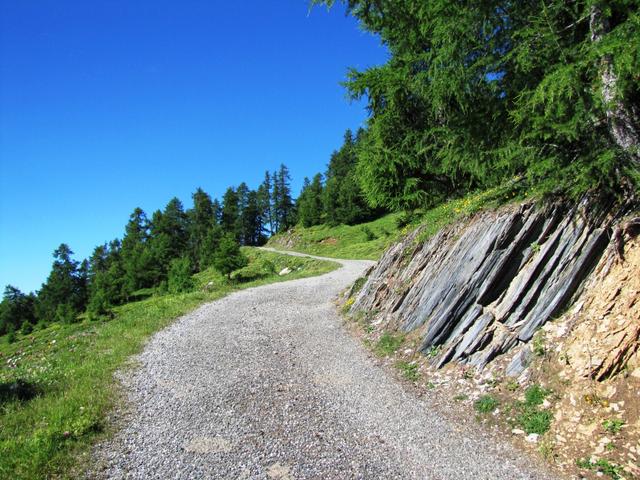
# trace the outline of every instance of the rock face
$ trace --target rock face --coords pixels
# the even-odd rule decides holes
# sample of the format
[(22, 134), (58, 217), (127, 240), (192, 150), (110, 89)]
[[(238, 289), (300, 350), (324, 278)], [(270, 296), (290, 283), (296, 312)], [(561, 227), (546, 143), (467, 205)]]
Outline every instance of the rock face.
[[(422, 351), (429, 351), (437, 367), (456, 360), (482, 369), (496, 357), (531, 340), (537, 329), (550, 319), (558, 316), (567, 308), (580, 292), (585, 280), (601, 258), (612, 236), (612, 227), (623, 211), (610, 205), (594, 204), (585, 199), (575, 205), (558, 203), (542, 206), (529, 203), (478, 214), (474, 217), (446, 228), (426, 241), (420, 241), (422, 229), (416, 230), (402, 241), (389, 249), (371, 273), (351, 308), (351, 313), (364, 312), (373, 323), (420, 335)], [(526, 354), (516, 356), (507, 371), (516, 376), (527, 366)]]

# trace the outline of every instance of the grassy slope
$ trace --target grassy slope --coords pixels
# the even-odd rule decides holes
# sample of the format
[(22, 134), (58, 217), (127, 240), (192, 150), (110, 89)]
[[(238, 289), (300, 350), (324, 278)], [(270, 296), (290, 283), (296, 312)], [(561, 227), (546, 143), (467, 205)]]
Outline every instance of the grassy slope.
[(437, 233), (440, 229), (465, 216), (470, 215), (483, 208), (494, 206), (516, 199), (516, 194), (506, 187), (502, 187), (468, 195), (463, 198), (449, 201), (429, 210), (417, 213), (410, 223), (401, 227), (402, 215), (397, 213), (390, 214), (371, 222), (354, 226), (340, 225), (333, 227), (322, 225), (305, 228), (297, 226), (288, 232), (274, 236), (267, 244), (271, 247), (282, 250), (288, 249), (311, 254), (334, 258), (378, 260), (387, 247), (418, 226), (424, 225), (422, 240)]
[[(114, 372), (125, 365), (129, 357), (139, 351), (148, 337), (201, 304), (221, 297), (235, 290), (273, 282), (317, 275), (336, 269), (337, 264), (249, 249), (244, 249), (251, 262), (244, 270), (245, 276), (255, 279), (244, 283), (230, 283), (215, 271), (209, 270), (196, 275), (197, 290), (188, 294), (158, 296), (119, 307), (113, 320), (62, 325), (57, 324), (18, 339), (14, 344), (8, 344), (0, 337), (0, 479), (77, 478), (89, 456), (90, 447), (107, 429), (106, 415), (113, 409), (119, 394), (113, 376)], [(275, 273), (286, 267), (292, 268), (293, 273), (281, 278)], [(18, 395), (29, 397), (35, 394), (34, 398), (19, 400)]]

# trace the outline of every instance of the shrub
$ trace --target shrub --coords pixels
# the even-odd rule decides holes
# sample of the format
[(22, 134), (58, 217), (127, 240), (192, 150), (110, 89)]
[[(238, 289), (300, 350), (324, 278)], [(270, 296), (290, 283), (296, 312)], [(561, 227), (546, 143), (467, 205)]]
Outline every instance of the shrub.
[(474, 408), (480, 413), (489, 413), (495, 410), (499, 405), (499, 401), (490, 395), (484, 395), (477, 400), (474, 404)]
[(361, 228), (362, 231), (365, 235), (367, 241), (372, 241), (376, 239), (377, 237), (373, 231), (367, 226), (366, 225)]
[(55, 317), (55, 321), (62, 323), (69, 324), (77, 322), (77, 313), (70, 304), (64, 303), (66, 304), (59, 304), (56, 309)]
[(527, 434), (535, 433), (541, 435), (545, 433), (549, 430), (551, 424), (552, 416), (549, 411), (539, 410), (537, 408), (529, 406), (525, 406), (517, 417), (516, 420), (521, 426)]
[(193, 289), (194, 283), (191, 274), (192, 269), (190, 260), (187, 257), (171, 260), (168, 276), (168, 289), (170, 293), (184, 293)]
[(408, 380), (413, 381), (417, 381), (420, 377), (418, 370), (418, 364), (404, 361), (399, 361), (395, 366), (401, 370), (403, 376)]
[(224, 275), (231, 279), (231, 273), (247, 265), (248, 261), (247, 259), (240, 250), (240, 246), (233, 233), (227, 233), (221, 240), (218, 249), (215, 253), (213, 260), (213, 264), (214, 268)]
[(30, 334), (33, 330), (34, 328), (33, 324), (28, 321), (27, 321), (22, 324), (21, 329), (20, 331), (22, 335), (26, 335)]
[(616, 434), (620, 432), (622, 427), (626, 423), (622, 420), (618, 419), (608, 419), (604, 421), (603, 421), (602, 425), (604, 429), (608, 432), (612, 434)]
[(550, 391), (541, 387), (540, 385), (535, 384), (525, 389), (525, 402), (527, 406), (534, 406), (541, 405), (546, 397), (551, 393)]

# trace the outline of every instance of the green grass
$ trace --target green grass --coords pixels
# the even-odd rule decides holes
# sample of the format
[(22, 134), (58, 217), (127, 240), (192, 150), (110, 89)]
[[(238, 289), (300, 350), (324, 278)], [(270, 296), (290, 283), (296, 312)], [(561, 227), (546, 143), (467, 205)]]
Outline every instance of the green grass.
[(377, 355), (382, 357), (391, 355), (397, 351), (400, 347), (404, 339), (404, 335), (400, 334), (394, 335), (389, 332), (385, 332), (381, 336), (376, 345), (374, 350)]
[(622, 479), (622, 475), (623, 471), (622, 467), (616, 464), (612, 463), (605, 459), (600, 459), (594, 463), (590, 459), (584, 458), (586, 459), (580, 459), (576, 461), (576, 465), (581, 468), (589, 470), (594, 470), (605, 475), (614, 480), (618, 480)]
[(416, 381), (420, 378), (419, 367), (417, 363), (413, 363), (404, 361), (400, 361), (396, 363), (396, 367), (400, 370), (404, 378), (410, 381)]
[(515, 402), (514, 407), (517, 412), (516, 419), (517, 424), (528, 434), (534, 433), (542, 435), (550, 429), (551, 423), (553, 416), (550, 411), (539, 408), (543, 403), (545, 398), (551, 394), (551, 391), (543, 388), (539, 385), (535, 384), (526, 389), (524, 394), (525, 398), (525, 402)]
[(608, 432), (612, 434), (618, 434), (626, 423), (622, 420), (618, 419), (608, 419), (602, 422), (603, 428)]
[(490, 413), (494, 411), (499, 405), (499, 401), (490, 395), (484, 395), (474, 402), (474, 408), (480, 413)]
[[(211, 270), (195, 275), (196, 291), (187, 294), (155, 296), (116, 308), (113, 320), (87, 321), (69, 325), (55, 324), (27, 335), (18, 335), (15, 343), (8, 344), (0, 337), (0, 478), (22, 479), (57, 478), (78, 478), (90, 457), (90, 445), (110, 431), (105, 417), (119, 401), (119, 392), (113, 376), (115, 371), (125, 366), (130, 356), (140, 351), (149, 336), (205, 302), (214, 300), (238, 289), (321, 274), (337, 268), (337, 264), (249, 249), (244, 249), (256, 273), (253, 278), (245, 271), (244, 282), (229, 282), (216, 272)], [(293, 269), (291, 274), (281, 277), (275, 273), (286, 267)]]
[(368, 223), (353, 226), (345, 225), (332, 226), (320, 225), (307, 228), (297, 226), (288, 232), (276, 235), (269, 241), (268, 246), (279, 249), (283, 249), (283, 243), (289, 241), (293, 243), (293, 250), (310, 254), (334, 258), (378, 260), (388, 246), (399, 238), (401, 231), (398, 227), (397, 222), (401, 214), (394, 213)]

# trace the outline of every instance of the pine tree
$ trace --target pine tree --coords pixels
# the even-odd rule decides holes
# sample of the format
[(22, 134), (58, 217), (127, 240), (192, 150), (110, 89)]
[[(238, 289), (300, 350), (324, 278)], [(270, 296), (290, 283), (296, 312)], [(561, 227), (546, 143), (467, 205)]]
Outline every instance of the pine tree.
[(324, 195), (322, 183), (322, 174), (316, 174), (311, 183), (308, 178), (305, 178), (302, 190), (297, 202), (298, 210), (298, 220), (306, 227), (321, 224), (323, 217), (323, 199)]
[(247, 264), (247, 260), (240, 250), (240, 246), (235, 235), (231, 232), (226, 232), (220, 242), (219, 247), (215, 254), (213, 261), (214, 268), (230, 279), (233, 271), (243, 267)]
[[(361, 71), (350, 70), (346, 87), (353, 99), (367, 98), (370, 117), (357, 148), (357, 178), (371, 207), (410, 208), (431, 204), (475, 188), (495, 185), (517, 176), (524, 176), (530, 184), (545, 190), (578, 193), (597, 186), (613, 192), (629, 179), (639, 178), (640, 152), (640, 44), (638, 37), (640, 1), (610, 2), (567, 2), (558, 0), (522, 2), (477, 2), (366, 0), (343, 0), (349, 12), (359, 20), (363, 28), (379, 36), (390, 52), (388, 63)], [(333, 4), (333, 0), (316, 0), (312, 3)]]
[(145, 213), (141, 208), (136, 208), (130, 217), (129, 221), (126, 226), (120, 253), (124, 272), (124, 289), (128, 298), (137, 290), (154, 286), (154, 281), (158, 275), (154, 268), (156, 265), (154, 261), (153, 254), (148, 245), (149, 233), (149, 223)]
[(22, 329), (24, 325), (32, 325), (36, 323), (35, 312), (35, 296), (32, 294), (24, 294), (17, 288), (8, 284), (5, 288), (3, 298), (0, 304), (0, 335), (4, 335)]
[(213, 225), (207, 233), (201, 245), (199, 262), (200, 270), (203, 270), (213, 265), (213, 260), (218, 249), (219, 245), (224, 233), (220, 225)]
[(125, 274), (120, 255), (120, 250), (121, 246), (120, 241), (116, 239), (108, 244), (101, 245), (95, 248), (93, 253), (89, 260), (88, 278), (89, 298), (87, 309), (91, 314), (100, 316), (108, 313), (113, 306), (120, 305), (125, 301), (127, 296), (125, 288)]
[(46, 324), (55, 321), (60, 318), (60, 312), (64, 312), (63, 319), (71, 322), (86, 306), (86, 281), (79, 269), (79, 263), (71, 258), (72, 252), (68, 245), (62, 244), (53, 252), (54, 260), (51, 272), (38, 294), (35, 307), (36, 317), (38, 321)]
[(241, 241), (242, 245), (255, 246), (261, 245), (265, 242), (263, 220), (263, 213), (260, 204), (259, 195), (257, 191), (248, 191), (246, 204), (241, 212), (240, 218), (241, 228)]
[(258, 189), (258, 195), (259, 207), (262, 213), (262, 222), (265, 227), (268, 227), (268, 232), (271, 237), (275, 233), (274, 226), (274, 222), (272, 186), (272, 179), (269, 171), (266, 170), (264, 180)]
[(239, 240), (240, 233), (239, 228), (240, 211), (239, 208), (239, 197), (237, 192), (233, 187), (229, 187), (225, 192), (222, 203), (221, 226), (225, 233), (231, 233)]
[(195, 270), (199, 271), (204, 268), (200, 263), (201, 258), (203, 258), (202, 245), (208, 233), (213, 226), (219, 222), (218, 218), (219, 214), (219, 202), (212, 202), (210, 196), (199, 187), (193, 195), (193, 208), (187, 212), (188, 220), (188, 255)]
[(273, 201), (276, 229), (276, 231), (280, 231), (285, 230), (294, 225), (296, 220), (295, 215), (294, 203), (292, 199), (290, 185), (291, 179), (288, 168), (282, 163), (278, 171), (274, 176)]
[(187, 252), (188, 236), (188, 218), (179, 199), (173, 198), (166, 206), (164, 212), (157, 211), (153, 215), (149, 230), (149, 243), (148, 247), (153, 260), (153, 286), (158, 285), (167, 278), (168, 270), (170, 262), (174, 259), (182, 256)]

